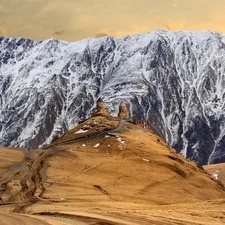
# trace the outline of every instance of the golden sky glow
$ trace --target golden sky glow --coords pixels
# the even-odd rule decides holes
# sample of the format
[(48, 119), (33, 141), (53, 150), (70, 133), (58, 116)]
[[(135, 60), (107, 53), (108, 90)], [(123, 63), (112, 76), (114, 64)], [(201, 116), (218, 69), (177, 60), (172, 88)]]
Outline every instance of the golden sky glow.
[(53, 37), (58, 39), (70, 41), (75, 41), (89, 37), (99, 37), (107, 35), (118, 37), (130, 34), (144, 33), (158, 29), (175, 30), (190, 30), (194, 31), (203, 30), (211, 30), (225, 33), (225, 0), (0, 0), (0, 36), (19, 37), (29, 38), (35, 40), (42, 40)]

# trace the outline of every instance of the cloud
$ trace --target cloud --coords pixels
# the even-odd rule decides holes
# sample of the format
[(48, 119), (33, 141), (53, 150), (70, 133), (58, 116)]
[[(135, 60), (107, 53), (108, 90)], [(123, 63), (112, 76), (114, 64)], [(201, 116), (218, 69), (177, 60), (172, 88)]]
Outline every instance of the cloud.
[(104, 31), (99, 31), (95, 33), (95, 37), (98, 38), (106, 36), (113, 36), (108, 33), (110, 32)]
[(59, 30), (61, 31), (55, 31), (54, 30), (53, 35), (61, 35), (65, 33), (64, 30)]
[(64, 30), (55, 30), (57, 31), (51, 30), (47, 30), (46, 34), (47, 33), (50, 37), (51, 35), (51, 37), (57, 35), (55, 36), (63, 35), (67, 32)]
[[(40, 2), (44, 0), (42, 0), (26, 0), (29, 2)], [(17, 1), (19, 0), (15, 0)]]
[(0, 26), (0, 36), (6, 36), (7, 33), (5, 28), (1, 28)]
[(94, 37), (97, 38), (108, 36), (110, 36), (116, 38), (123, 36), (125, 34), (116, 31), (114, 32), (110, 32), (106, 29), (102, 30), (101, 30), (97, 32), (95, 32)]
[(181, 30), (184, 26), (184, 22), (179, 22), (175, 23), (171, 21), (169, 21), (164, 24), (164, 29), (171, 30)]
[[(39, 2), (44, 0), (23, 0), (26, 2)], [(19, 0), (12, 0), (13, 3), (18, 2), (19, 2), (19, 1)], [(20, 3), (21, 1), (21, 0), (20, 1)]]
[(159, 16), (157, 16), (153, 18), (149, 21), (152, 23), (161, 19), (161, 17)]
[(4, 6), (0, 4), (0, 11), (4, 12), (8, 12)]
[(173, 0), (173, 4), (172, 5), (173, 7), (177, 7), (178, 1), (179, 0)]
[(177, 0), (117, 0), (113, 1), (99, 0), (53, 0), (0, 0), (0, 27), (4, 27), (7, 31), (7, 36), (20, 37), (24, 37), (36, 40), (42, 40), (52, 37), (59, 38), (69, 41), (80, 40), (89, 37), (100, 37), (107, 36), (120, 37), (129, 34), (133, 34), (149, 32), (156, 29), (181, 30), (194, 30), (211, 29), (225, 32), (225, 17), (223, 5), (225, 0), (217, 0), (217, 4), (213, 4), (211, 0), (202, 0), (198, 1), (194, 0), (185, 1)]

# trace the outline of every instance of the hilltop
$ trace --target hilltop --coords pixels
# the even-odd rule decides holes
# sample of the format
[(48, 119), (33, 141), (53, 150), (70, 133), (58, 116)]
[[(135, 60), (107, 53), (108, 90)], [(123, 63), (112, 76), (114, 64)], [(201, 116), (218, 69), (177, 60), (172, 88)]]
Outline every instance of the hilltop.
[[(116, 200), (127, 199), (126, 201), (151, 202), (151, 204), (169, 204), (189, 202), (194, 202), (200, 200), (208, 200), (223, 197), (224, 191), (221, 185), (215, 182), (210, 176), (206, 174), (202, 168), (178, 154), (175, 149), (170, 148), (160, 137), (156, 135), (150, 130), (141, 128), (128, 122), (111, 118), (99, 117), (94, 117), (84, 122), (67, 132), (47, 148), (52, 148), (68, 152), (69, 155), (75, 156), (74, 163), (69, 163), (74, 172), (79, 170), (76, 162), (79, 162), (80, 171), (83, 166), (85, 170), (91, 171), (84, 175), (86, 180), (90, 184), (89, 188), (94, 187), (100, 187), (92, 190), (94, 192), (104, 189), (107, 194), (104, 198), (111, 198)], [(53, 162), (54, 169), (67, 167), (68, 162), (63, 164), (61, 160), (60, 166), (55, 167), (56, 163)], [(78, 177), (73, 177), (75, 183), (83, 183)]]
[[(225, 220), (224, 216), (225, 194), (224, 188), (221, 183), (208, 174), (199, 166), (183, 157), (150, 130), (142, 128), (124, 120), (119, 120), (118, 118), (97, 116), (84, 121), (64, 134), (52, 143), (39, 150), (1, 149), (0, 153), (1, 159), (0, 175), (1, 188), (0, 197), (1, 201), (0, 214), (4, 225), (12, 224), (13, 217), (23, 221), (36, 220), (41, 224), (91, 224), (105, 224), (112, 225), (127, 224), (131, 225), (144, 224), (207, 224), (222, 224)], [(16, 214), (8, 214), (10, 212), (23, 213), (26, 217)]]

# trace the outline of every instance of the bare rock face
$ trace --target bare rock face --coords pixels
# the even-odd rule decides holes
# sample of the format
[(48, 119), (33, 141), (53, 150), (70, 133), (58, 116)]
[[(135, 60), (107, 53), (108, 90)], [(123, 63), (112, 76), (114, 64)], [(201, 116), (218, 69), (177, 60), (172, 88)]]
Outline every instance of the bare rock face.
[(128, 36), (117, 39), (110, 37), (95, 39), (87, 39), (74, 43), (70, 43), (53, 39), (35, 42), (23, 39), (0, 38), (0, 145), (17, 147), (34, 148), (50, 142), (56, 134), (61, 134), (73, 127), (80, 121), (88, 118), (99, 97), (101, 97), (112, 115), (117, 115), (119, 105), (122, 98), (128, 107), (129, 115), (135, 119), (142, 119), (149, 120), (151, 125), (167, 142), (170, 146), (174, 147), (186, 157), (200, 164), (216, 163), (225, 161), (225, 112), (224, 108), (225, 92), (225, 36), (219, 33), (207, 31), (201, 32), (171, 32), (159, 30), (147, 34)]

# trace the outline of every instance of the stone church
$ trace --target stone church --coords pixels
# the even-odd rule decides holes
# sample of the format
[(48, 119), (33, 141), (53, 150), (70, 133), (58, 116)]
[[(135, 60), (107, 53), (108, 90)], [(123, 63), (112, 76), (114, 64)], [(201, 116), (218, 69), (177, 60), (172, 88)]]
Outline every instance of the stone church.
[(110, 114), (108, 110), (104, 107), (104, 103), (100, 97), (97, 101), (96, 106), (92, 111), (91, 116), (92, 117), (101, 116), (106, 117), (110, 117)]
[(126, 106), (124, 102), (122, 100), (119, 106), (119, 108), (118, 117), (122, 119), (128, 119), (129, 118), (128, 115)]
[[(122, 119), (132, 123), (142, 128), (149, 128), (149, 124), (148, 121), (144, 120), (134, 120), (130, 118), (129, 117), (127, 110), (126, 103), (125, 105), (124, 101), (121, 101), (120, 105), (119, 106), (118, 119)], [(100, 98), (99, 98), (96, 103), (96, 107), (92, 110), (91, 117), (103, 116), (104, 117), (111, 117), (110, 113), (109, 113), (108, 109), (105, 108), (103, 100)]]

